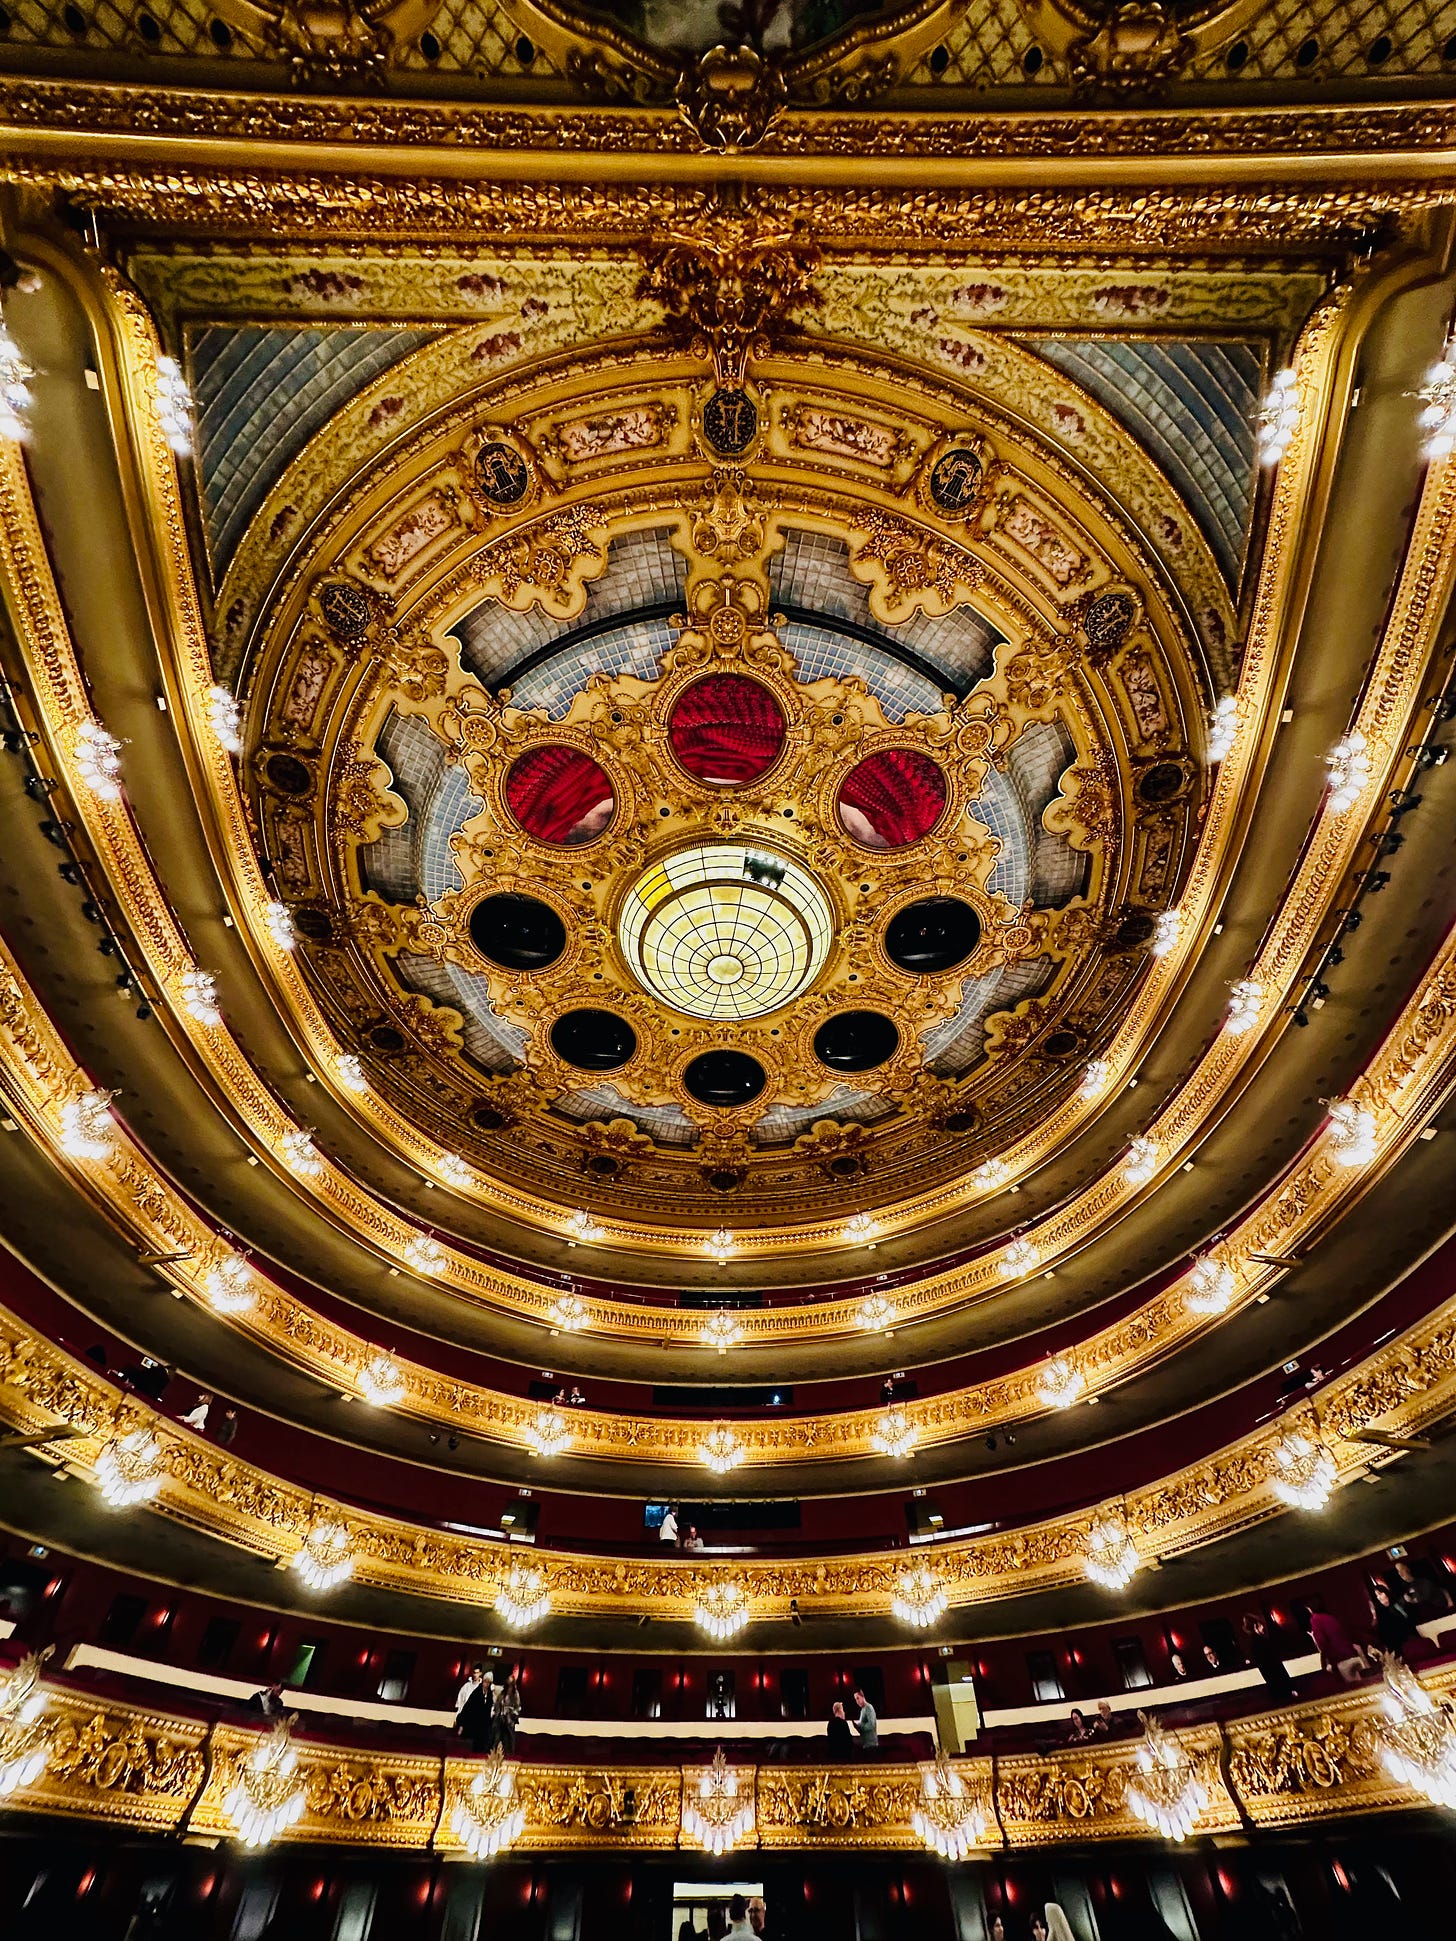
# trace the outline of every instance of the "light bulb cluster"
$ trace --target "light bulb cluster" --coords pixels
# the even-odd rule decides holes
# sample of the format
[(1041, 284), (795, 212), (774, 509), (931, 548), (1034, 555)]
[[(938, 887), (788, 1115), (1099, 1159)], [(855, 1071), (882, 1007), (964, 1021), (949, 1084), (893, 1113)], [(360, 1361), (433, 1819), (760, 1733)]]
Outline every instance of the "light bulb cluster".
[(318, 1591), (330, 1590), (353, 1576), (355, 1568), (354, 1546), (349, 1530), (344, 1524), (332, 1518), (315, 1518), (310, 1524), (300, 1548), (292, 1557), (292, 1566), (309, 1588)]
[(98, 799), (112, 801), (119, 799), (121, 793), (120, 742), (92, 717), (80, 724), (75, 737), (74, 750), (76, 769), (79, 777)]
[(602, 1238), (605, 1229), (584, 1209), (576, 1209), (569, 1217), (566, 1224), (569, 1232), (572, 1236), (572, 1242), (593, 1242)]
[(1011, 1165), (1002, 1158), (996, 1157), (984, 1162), (975, 1168), (971, 1176), (973, 1186), (980, 1192), (987, 1193), (996, 1191), (1010, 1178), (1012, 1171)]
[(1149, 946), (1152, 956), (1159, 957), (1167, 955), (1176, 948), (1181, 932), (1182, 920), (1180, 911), (1174, 909), (1160, 912), (1156, 918), (1152, 937)]
[(0, 1679), (0, 1800), (40, 1780), (49, 1760), (49, 1736), (40, 1723), (46, 1707), (46, 1695), (40, 1683), (42, 1659), (38, 1653), (30, 1653)]
[(1236, 1276), (1231, 1265), (1211, 1257), (1201, 1257), (1193, 1263), (1185, 1293), (1185, 1306), (1189, 1312), (1201, 1315), (1216, 1315), (1224, 1313), (1230, 1305), (1236, 1289)]
[(344, 1090), (354, 1095), (362, 1095), (368, 1091), (368, 1080), (360, 1058), (354, 1053), (341, 1053), (334, 1059), (334, 1067), (337, 1081)]
[(1160, 1158), (1160, 1150), (1157, 1141), (1148, 1135), (1137, 1135), (1130, 1142), (1123, 1169), (1124, 1180), (1130, 1187), (1138, 1187), (1150, 1181), (1158, 1169)]
[(431, 1276), (441, 1273), (446, 1265), (447, 1258), (444, 1248), (430, 1236), (422, 1234), (413, 1234), (408, 1238), (403, 1251), (403, 1256), (407, 1264), (420, 1275)]
[(564, 1293), (555, 1298), (549, 1311), (551, 1326), (563, 1332), (576, 1332), (587, 1325), (588, 1315), (586, 1307), (574, 1293)]
[(194, 1020), (207, 1027), (215, 1027), (221, 1024), (222, 1016), (217, 997), (216, 979), (212, 974), (194, 966), (184, 971), (179, 981), (179, 988), (183, 1007)]
[(1207, 756), (1209, 764), (1217, 764), (1226, 759), (1236, 741), (1240, 723), (1238, 703), (1236, 696), (1223, 696), (1209, 714)]
[(1273, 1493), (1289, 1507), (1315, 1512), (1324, 1510), (1338, 1481), (1338, 1474), (1333, 1458), (1324, 1443), (1295, 1429), (1284, 1434), (1275, 1445), (1272, 1454), (1273, 1469), (1270, 1480)]
[(1011, 1241), (1002, 1254), (998, 1270), (1001, 1278), (1011, 1280), (1021, 1277), (1035, 1269), (1040, 1263), (1041, 1256), (1036, 1244), (1024, 1235)]
[(873, 1444), (879, 1452), (897, 1459), (904, 1459), (912, 1453), (918, 1442), (918, 1431), (914, 1422), (904, 1409), (892, 1407), (881, 1414), (876, 1421), (872, 1433)]
[(1268, 465), (1277, 464), (1284, 455), (1298, 428), (1300, 413), (1296, 373), (1286, 367), (1275, 374), (1270, 389), (1261, 403), (1255, 425), (1258, 455), (1261, 463)]
[(1341, 1099), (1330, 1103), (1328, 1140), (1331, 1153), (1340, 1164), (1352, 1167), (1371, 1164), (1376, 1156), (1376, 1124), (1373, 1112), (1349, 1099)]
[(857, 1212), (845, 1221), (842, 1231), (844, 1239), (852, 1245), (859, 1245), (874, 1248), (879, 1230), (879, 1224), (869, 1213)]
[(60, 1110), (60, 1143), (62, 1150), (72, 1157), (99, 1160), (107, 1158), (112, 1153), (115, 1125), (109, 1109), (115, 1093), (96, 1088), (64, 1101)]
[(316, 1178), (322, 1173), (323, 1161), (310, 1133), (303, 1129), (293, 1129), (283, 1135), (280, 1145), (282, 1156), (292, 1171), (303, 1178)]
[(25, 360), (8, 328), (0, 323), (0, 437), (16, 442), (24, 441), (30, 434), (29, 415), (35, 403), (29, 381), (35, 374), (33, 367)]
[(549, 1458), (562, 1453), (571, 1445), (572, 1438), (566, 1417), (561, 1411), (551, 1407), (544, 1407), (537, 1410), (522, 1432), (527, 1443), (538, 1456)]
[(707, 1432), (698, 1446), (697, 1453), (700, 1461), (717, 1475), (726, 1474), (740, 1465), (746, 1457), (746, 1448), (734, 1430), (728, 1424), (717, 1424)]
[(1136, 1754), (1134, 1771), (1126, 1786), (1126, 1801), (1132, 1811), (1163, 1837), (1179, 1843), (1188, 1837), (1209, 1797), (1186, 1752), (1174, 1737), (1164, 1733), (1153, 1720), (1145, 1718), (1145, 1737)]
[(169, 448), (179, 457), (192, 455), (193, 448), (192, 398), (180, 364), (171, 355), (159, 354), (155, 360), (154, 395), (159, 424)]
[(291, 910), (286, 904), (276, 899), (270, 899), (265, 905), (263, 915), (265, 926), (276, 946), (282, 951), (292, 951), (297, 945), (297, 930)]
[(1425, 434), (1423, 453), (1432, 462), (1448, 459), (1456, 448), (1456, 339), (1448, 341), (1441, 359), (1428, 369), (1424, 383), (1416, 394), (1423, 404), (1416, 422)]
[(225, 1809), (244, 1847), (264, 1848), (296, 1825), (306, 1811), (306, 1792), (298, 1773), (298, 1759), (286, 1724), (280, 1723), (238, 1763), (234, 1782), (225, 1796)]
[(716, 1642), (725, 1642), (737, 1636), (749, 1622), (751, 1611), (747, 1596), (738, 1582), (729, 1580), (706, 1585), (701, 1592), (694, 1613), (694, 1619), (699, 1628)]
[(209, 690), (206, 701), (206, 713), (209, 728), (215, 740), (225, 752), (236, 755), (242, 752), (241, 711), (238, 701), (226, 687), (215, 683)]
[(902, 1622), (916, 1628), (925, 1629), (935, 1624), (948, 1608), (949, 1596), (944, 1584), (936, 1573), (927, 1566), (921, 1565), (899, 1572), (893, 1588), (891, 1602), (892, 1614)]
[(873, 1293), (863, 1300), (856, 1312), (857, 1326), (868, 1332), (883, 1332), (891, 1326), (897, 1317), (897, 1309), (883, 1294)]
[(1058, 1408), (1069, 1408), (1080, 1398), (1085, 1386), (1085, 1379), (1082, 1373), (1067, 1356), (1058, 1356), (1051, 1359), (1041, 1370), (1036, 1382), (1036, 1391), (1040, 1400), (1047, 1406)]
[(496, 1596), (494, 1609), (512, 1627), (523, 1630), (545, 1617), (551, 1606), (551, 1599), (545, 1573), (540, 1567), (516, 1564), (511, 1567)]
[(1078, 1091), (1079, 1097), (1085, 1101), (1095, 1100), (1102, 1094), (1111, 1080), (1112, 1072), (1111, 1061), (1101, 1056), (1088, 1061), (1084, 1068)]
[(525, 1814), (517, 1793), (515, 1767), (507, 1763), (500, 1748), (496, 1749), (469, 1783), (454, 1797), (450, 1818), (451, 1830), (476, 1860), (487, 1860), (514, 1844), (524, 1830)]
[(468, 1189), (473, 1184), (474, 1174), (465, 1160), (458, 1153), (446, 1152), (440, 1156), (437, 1165), (440, 1176), (450, 1186), (458, 1190)]
[(1330, 809), (1337, 814), (1346, 812), (1358, 802), (1369, 783), (1374, 770), (1366, 737), (1360, 731), (1352, 731), (1335, 744), (1326, 757)]
[(235, 1252), (230, 1252), (217, 1261), (208, 1271), (204, 1279), (204, 1290), (213, 1309), (221, 1314), (238, 1314), (250, 1310), (256, 1301), (251, 1272), (244, 1258)]
[(1125, 1588), (1140, 1567), (1140, 1560), (1135, 1541), (1123, 1515), (1118, 1512), (1109, 1512), (1096, 1520), (1089, 1530), (1084, 1569), (1088, 1579), (1113, 1591)]
[(717, 1857), (730, 1852), (755, 1830), (756, 1820), (752, 1788), (743, 1784), (737, 1771), (728, 1765), (721, 1747), (717, 1748), (712, 1764), (695, 1775), (686, 1771), (681, 1818), (684, 1838)]
[(912, 1827), (928, 1849), (945, 1861), (965, 1860), (973, 1848), (984, 1845), (991, 1819), (983, 1794), (970, 1790), (943, 1750), (932, 1764), (923, 1764), (920, 1769), (920, 1798), (912, 1813)]
[(743, 1337), (743, 1328), (737, 1317), (731, 1310), (719, 1309), (714, 1311), (701, 1330), (701, 1338), (703, 1345), (716, 1350), (719, 1354), (726, 1354), (727, 1350), (741, 1341)]
[(709, 1236), (705, 1244), (705, 1250), (718, 1264), (723, 1264), (735, 1254), (737, 1244), (734, 1234), (724, 1227), (720, 1227)]
[(1431, 1695), (1404, 1661), (1390, 1654), (1385, 1660), (1382, 1702), (1383, 1721), (1375, 1729), (1382, 1763), (1395, 1779), (1420, 1793), (1435, 1805), (1456, 1810), (1456, 1724), (1449, 1702)]
[(101, 1449), (96, 1462), (96, 1479), (103, 1499), (113, 1507), (133, 1507), (157, 1497), (165, 1478), (161, 1444), (150, 1431), (139, 1427), (114, 1437)]
[(402, 1369), (393, 1356), (382, 1351), (373, 1356), (360, 1372), (359, 1385), (365, 1400), (375, 1407), (396, 1407), (405, 1397), (406, 1385)]
[(1265, 995), (1263, 984), (1251, 979), (1243, 979), (1231, 984), (1228, 1012), (1225, 1021), (1225, 1029), (1232, 1035), (1243, 1035), (1258, 1022)]

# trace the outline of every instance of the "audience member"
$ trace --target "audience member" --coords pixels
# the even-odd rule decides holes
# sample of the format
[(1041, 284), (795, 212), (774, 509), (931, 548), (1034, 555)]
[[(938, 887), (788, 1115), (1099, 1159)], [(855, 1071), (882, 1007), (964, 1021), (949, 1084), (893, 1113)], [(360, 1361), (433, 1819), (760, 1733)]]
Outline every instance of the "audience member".
[(758, 1941), (767, 1941), (767, 1924), (766, 1905), (762, 1896), (753, 1896), (748, 1903), (748, 1916), (750, 1927)]
[(1173, 1678), (1178, 1681), (1186, 1680), (1191, 1676), (1190, 1672), (1180, 1651), (1175, 1649), (1170, 1654), (1170, 1668)]
[(470, 1668), (457, 1692), (454, 1708), (458, 1727), (461, 1713), (475, 1686), (480, 1683), (484, 1676), (484, 1665), (476, 1662)]
[(1394, 1588), (1401, 1603), (1418, 1625), (1444, 1614), (1448, 1606), (1448, 1600), (1426, 1563), (1401, 1557), (1396, 1563), (1397, 1582)]
[(1249, 1613), (1243, 1620), (1246, 1658), (1258, 1672), (1275, 1701), (1284, 1702), (1292, 1697), (1294, 1688), (1276, 1638), (1261, 1613)]
[(479, 1681), (472, 1679), (471, 1688), (458, 1714), (458, 1726), (472, 1753), (478, 1755), (488, 1754), (492, 1748), (495, 1727), (493, 1681), (487, 1672)]
[(708, 1941), (723, 1941), (728, 1931), (728, 1915), (721, 1903), (712, 1903), (707, 1910), (707, 1930)]
[(230, 1448), (237, 1438), (239, 1423), (236, 1409), (229, 1408), (224, 1410), (216, 1432), (216, 1441), (219, 1447)]
[(522, 1697), (517, 1673), (512, 1670), (495, 1701), (493, 1715), (493, 1741), (508, 1758), (513, 1752), (522, 1706)]
[(877, 1713), (864, 1692), (857, 1688), (853, 1694), (854, 1705), (859, 1709), (854, 1728), (859, 1737), (859, 1751), (860, 1755), (877, 1754), (879, 1750)]
[(1210, 1643), (1205, 1643), (1202, 1653), (1206, 1668), (1205, 1675), (1219, 1673), (1222, 1669), (1221, 1659), (1215, 1647)]
[(662, 1543), (677, 1545), (679, 1532), (677, 1509), (675, 1505), (668, 1505), (659, 1529), (659, 1538)]
[(1082, 1709), (1073, 1707), (1070, 1714), (1068, 1738), (1071, 1743), (1081, 1743), (1090, 1739), (1092, 1735)]
[(1322, 1670), (1337, 1674), (1346, 1685), (1356, 1682), (1367, 1668), (1363, 1651), (1354, 1642), (1343, 1624), (1317, 1602), (1297, 1607), (1296, 1615), (1308, 1631), (1320, 1655)]
[(1097, 1716), (1091, 1723), (1091, 1729), (1094, 1735), (1110, 1736), (1114, 1726), (1114, 1715), (1108, 1699), (1104, 1698), (1097, 1701)]
[(828, 1756), (832, 1761), (845, 1760), (853, 1757), (854, 1747), (853, 1733), (842, 1702), (834, 1701), (826, 1729)]
[(1376, 1640), (1381, 1650), (1402, 1657), (1407, 1656), (1411, 1642), (1418, 1637), (1416, 1624), (1409, 1612), (1395, 1598), (1389, 1585), (1382, 1579), (1374, 1579), (1371, 1585), (1372, 1614)]
[(178, 1418), (180, 1422), (200, 1435), (205, 1434), (209, 1411), (213, 1398), (211, 1393), (203, 1391), (191, 1410)]
[(269, 1721), (282, 1718), (285, 1709), (282, 1697), (282, 1683), (273, 1683), (254, 1692), (249, 1702)]
[(726, 1932), (725, 1941), (754, 1941), (754, 1932), (748, 1920), (748, 1902), (742, 1894), (735, 1894), (731, 1899), (728, 1906), (729, 1925)]
[(686, 1552), (700, 1552), (704, 1550), (704, 1541), (696, 1526), (690, 1525), (682, 1541), (682, 1549)]

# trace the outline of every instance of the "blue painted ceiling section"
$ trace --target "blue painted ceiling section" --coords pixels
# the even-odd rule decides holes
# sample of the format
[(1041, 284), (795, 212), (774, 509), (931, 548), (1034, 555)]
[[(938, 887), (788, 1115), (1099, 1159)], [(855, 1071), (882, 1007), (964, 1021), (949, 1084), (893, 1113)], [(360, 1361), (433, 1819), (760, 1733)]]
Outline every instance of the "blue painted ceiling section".
[(215, 578), (220, 578), (248, 525), (292, 461), (329, 419), (372, 381), (436, 334), (430, 330), (399, 330), (374, 326), (331, 325), (315, 327), (204, 326), (189, 333), (188, 350), (198, 432), (198, 475)]
[(1028, 345), (1106, 407), (1144, 447), (1180, 494), (1206, 537), (1231, 588), (1237, 590), (1243, 568), (1257, 482), (1256, 421), (1266, 376), (1262, 347), (1252, 342), (1096, 339), (1091, 341), (1035, 340)]

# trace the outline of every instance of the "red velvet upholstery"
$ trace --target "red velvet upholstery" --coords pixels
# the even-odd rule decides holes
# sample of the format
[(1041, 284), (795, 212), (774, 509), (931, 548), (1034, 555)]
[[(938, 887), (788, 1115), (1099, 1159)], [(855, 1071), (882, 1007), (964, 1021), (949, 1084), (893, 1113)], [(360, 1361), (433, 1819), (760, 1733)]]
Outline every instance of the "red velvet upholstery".
[(943, 812), (947, 791), (943, 773), (929, 757), (911, 750), (890, 749), (871, 755), (854, 767), (840, 789), (839, 805), (850, 834), (868, 847), (899, 848), (919, 840), (933, 828)]
[(566, 745), (550, 744), (529, 750), (514, 761), (506, 778), (505, 793), (510, 810), (525, 829), (543, 841), (564, 844), (580, 843), (601, 831), (615, 806), (612, 785), (604, 770), (584, 752)]
[(693, 683), (676, 702), (669, 725), (670, 742), (676, 759), (689, 774), (714, 785), (750, 782), (767, 771), (776, 759), (784, 741), (785, 723), (775, 696), (758, 682), (737, 674), (715, 674)]

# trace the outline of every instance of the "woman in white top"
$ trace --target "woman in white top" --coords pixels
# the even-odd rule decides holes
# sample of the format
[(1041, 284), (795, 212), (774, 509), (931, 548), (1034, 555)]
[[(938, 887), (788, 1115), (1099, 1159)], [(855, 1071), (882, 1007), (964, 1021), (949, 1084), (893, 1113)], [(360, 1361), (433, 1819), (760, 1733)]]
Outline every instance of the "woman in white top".
[(661, 1524), (659, 1533), (661, 1542), (676, 1544), (678, 1537), (678, 1520), (675, 1506), (669, 1506), (666, 1511)]

